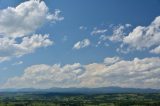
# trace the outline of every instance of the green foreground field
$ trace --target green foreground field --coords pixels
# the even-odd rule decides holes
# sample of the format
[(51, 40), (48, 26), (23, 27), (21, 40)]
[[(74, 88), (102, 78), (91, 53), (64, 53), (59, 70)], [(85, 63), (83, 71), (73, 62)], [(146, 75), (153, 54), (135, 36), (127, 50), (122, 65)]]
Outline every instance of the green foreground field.
[(76, 94), (58, 93), (0, 93), (0, 106), (160, 106), (160, 94)]

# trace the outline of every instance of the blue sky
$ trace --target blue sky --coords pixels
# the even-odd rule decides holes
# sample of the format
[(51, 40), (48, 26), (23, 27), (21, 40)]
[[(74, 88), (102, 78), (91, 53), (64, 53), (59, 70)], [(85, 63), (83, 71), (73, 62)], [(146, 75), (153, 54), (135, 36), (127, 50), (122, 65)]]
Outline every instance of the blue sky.
[[(150, 77), (146, 77), (144, 82), (139, 81), (131, 82), (132, 86), (128, 83), (131, 83), (123, 81), (128, 79), (129, 74), (126, 75), (126, 79), (124, 79), (118, 84), (111, 81), (108, 79), (115, 79), (113, 74), (107, 75), (108, 70), (111, 70), (108, 67), (116, 71), (113, 67), (122, 67), (124, 60), (128, 64), (133, 63), (134, 65), (137, 58), (140, 63), (139, 70), (151, 71), (160, 70), (160, 65), (154, 64), (160, 61), (159, 57), (160, 57), (160, 17), (160, 1), (158, 0), (133, 0), (100, 0), (72, 0), (68, 1), (64, 0), (45, 0), (41, 2), (32, 0), (30, 1), (20, 0), (0, 0), (0, 30), (2, 42), (9, 38), (10, 45), (5, 47), (6, 44), (1, 44), (0, 57), (8, 59), (4, 60), (0, 60), (0, 84), (4, 87), (18, 88), (31, 87), (39, 88), (60, 87), (70, 87), (75, 86), (80, 83), (81, 87), (89, 87), (114, 86), (131, 87), (136, 83), (136, 87), (146, 87), (160, 88), (157, 84), (160, 84), (160, 78), (154, 79), (154, 83), (152, 82), (155, 77), (153, 73), (149, 73)], [(51, 76), (52, 78), (46, 80), (45, 76), (39, 83), (37, 80), (40, 75), (34, 76), (33, 81), (35, 80), (35, 86), (31, 86), (32, 84), (29, 79), (25, 75), (25, 70), (30, 69), (29, 72), (35, 72), (35, 70), (41, 70), (44, 68), (45, 71), (50, 72), (57, 69), (52, 65), (59, 64), (58, 69), (63, 71), (69, 64), (71, 69), (71, 70), (84, 69), (85, 81), (79, 79), (80, 76), (76, 75), (74, 83), (68, 79), (66, 83), (64, 78), (59, 83), (55, 77), (64, 77), (67, 75), (63, 73), (61, 75)], [(92, 67), (98, 68), (92, 73), (101, 73), (102, 70), (106, 70), (106, 75), (107, 77), (102, 76), (98, 78), (94, 76), (90, 76), (85, 73), (91, 73), (93, 71), (88, 71), (88, 67), (94, 63), (98, 65)], [(24, 44), (18, 46), (14, 46), (26, 41), (25, 36), (28, 39), (35, 38), (30, 45)], [(12, 84), (16, 81), (24, 78), (27, 80), (19, 81), (17, 85)], [(135, 73), (133, 79), (138, 77), (135, 69), (130, 71)], [(104, 80), (98, 85), (96, 79), (99, 79)], [(37, 65), (42, 68), (38, 69), (36, 68), (32, 69), (32, 67)], [(92, 85), (84, 83), (86, 81), (92, 81)], [(15, 8), (23, 4), (20, 3), (24, 3), (22, 7), (18, 9)], [(46, 85), (42, 82), (46, 81), (51, 82)], [(46, 69), (42, 64), (44, 64), (51, 69)], [(148, 62), (152, 64), (152, 67), (148, 67)], [(42, 7), (49, 8), (45, 10), (41, 10)], [(120, 70), (116, 75), (124, 72)], [(31, 15), (26, 15), (25, 12), (31, 13)], [(123, 77), (121, 74), (115, 78)], [(47, 38), (43, 38), (45, 34), (47, 34)], [(27, 9), (31, 6), (34, 9)], [(23, 17), (30, 17), (25, 20)], [(36, 40), (41, 36), (40, 41)], [(43, 16), (39, 16), (37, 11)], [(146, 69), (141, 69), (143, 65)], [(10, 6), (12, 10), (7, 9)], [(11, 42), (13, 39), (16, 43)], [(138, 26), (144, 27), (140, 29)], [(150, 85), (151, 81), (154, 85)], [(21, 84), (23, 83), (28, 83), (25, 85)], [(70, 77), (71, 72), (68, 72)], [(155, 74), (160, 74), (160, 71)], [(35, 46), (35, 42), (38, 44)], [(139, 66), (135, 66), (134, 69)], [(98, 67), (104, 67), (102, 69)], [(128, 67), (129, 70), (132, 67)], [(86, 79), (88, 77), (92, 79)], [(75, 65), (77, 63), (80, 65)], [(57, 74), (53, 72), (54, 75)], [(90, 80), (95, 79), (94, 81)], [(76, 66), (76, 68), (72, 67)]]

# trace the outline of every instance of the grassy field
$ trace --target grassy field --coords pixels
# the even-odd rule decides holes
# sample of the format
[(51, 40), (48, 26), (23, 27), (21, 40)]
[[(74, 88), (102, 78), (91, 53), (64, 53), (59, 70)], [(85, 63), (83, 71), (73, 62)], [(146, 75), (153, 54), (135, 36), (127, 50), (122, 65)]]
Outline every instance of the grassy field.
[(36, 92), (38, 93), (0, 93), (0, 106), (160, 106), (160, 94), (85, 94), (76, 94), (58, 93), (40, 93)]

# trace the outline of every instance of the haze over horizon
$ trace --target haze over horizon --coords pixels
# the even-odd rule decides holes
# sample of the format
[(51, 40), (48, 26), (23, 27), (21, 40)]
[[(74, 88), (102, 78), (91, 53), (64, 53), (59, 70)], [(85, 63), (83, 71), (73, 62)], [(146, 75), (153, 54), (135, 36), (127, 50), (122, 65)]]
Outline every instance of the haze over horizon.
[(13, 88), (30, 88), (45, 89), (57, 87), (63, 88), (74, 87), (79, 88), (84, 87), (93, 88), (115, 86), (129, 88), (145, 88), (160, 89), (160, 12), (160, 0), (140, 0), (129, 1), (127, 0), (82, 0), (72, 0), (68, 1), (64, 0), (0, 0), (0, 89)]

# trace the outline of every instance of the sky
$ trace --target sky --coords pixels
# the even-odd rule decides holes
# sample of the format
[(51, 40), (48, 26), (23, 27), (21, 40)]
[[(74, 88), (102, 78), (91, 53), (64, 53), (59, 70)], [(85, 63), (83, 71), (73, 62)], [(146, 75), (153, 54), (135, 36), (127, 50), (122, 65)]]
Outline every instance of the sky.
[(63, 0), (0, 0), (0, 89), (11, 88), (36, 88), (43, 89), (55, 87), (60, 87), (64, 88), (71, 87), (87, 87), (91, 88), (96, 87), (104, 87), (113, 86), (139, 88), (149, 88), (160, 89), (160, 24), (160, 0), (89, 0), (69, 0), (71, 1)]

